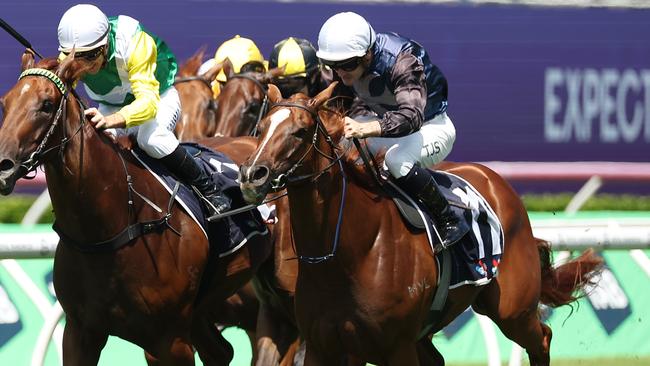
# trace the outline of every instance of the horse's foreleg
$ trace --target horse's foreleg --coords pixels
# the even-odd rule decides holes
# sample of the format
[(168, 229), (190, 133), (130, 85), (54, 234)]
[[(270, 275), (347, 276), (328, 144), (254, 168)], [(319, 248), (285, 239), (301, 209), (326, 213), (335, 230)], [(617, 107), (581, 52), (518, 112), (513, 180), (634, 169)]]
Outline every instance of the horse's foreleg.
[(168, 336), (164, 335), (160, 335), (158, 339), (145, 350), (145, 355), (146, 361), (149, 366), (194, 366), (194, 351), (187, 337), (182, 337), (175, 335)]
[(425, 337), (418, 341), (416, 346), (417, 348), (418, 358), (421, 366), (445, 366), (445, 362), (442, 355), (436, 348), (429, 337)]
[(195, 316), (192, 325), (192, 341), (198, 353), (200, 358), (204, 365), (215, 366), (219, 365), (228, 366), (234, 355), (234, 351), (232, 347), (217, 328), (214, 321), (215, 317), (205, 313), (205, 316)]
[(280, 362), (280, 366), (303, 366), (304, 362), (304, 346), (304, 342), (298, 337), (290, 346)]
[(344, 354), (330, 350), (329, 352), (318, 352), (314, 347), (310, 347), (309, 342), (305, 342), (305, 357), (303, 366), (347, 366), (348, 359), (345, 354)]
[(386, 361), (386, 366), (393, 366), (408, 365), (419, 366), (420, 364), (418, 357), (418, 352), (416, 346), (416, 344), (412, 343), (405, 342), (395, 346), (394, 350), (388, 355), (388, 359)]
[(83, 328), (70, 319), (68, 319), (64, 328), (63, 341), (63, 364), (67, 366), (81, 366), (96, 365), (100, 357), (101, 351), (105, 345), (109, 334), (101, 332), (96, 332)]
[[(292, 344), (297, 341), (298, 333), (294, 326), (279, 315), (274, 313), (267, 305), (261, 304), (259, 308), (256, 335), (257, 333), (256, 352), (257, 356), (255, 364), (259, 366), (266, 365), (284, 365), (293, 365), (293, 357), (298, 344), (292, 348)], [(293, 353), (288, 351), (293, 349)]]

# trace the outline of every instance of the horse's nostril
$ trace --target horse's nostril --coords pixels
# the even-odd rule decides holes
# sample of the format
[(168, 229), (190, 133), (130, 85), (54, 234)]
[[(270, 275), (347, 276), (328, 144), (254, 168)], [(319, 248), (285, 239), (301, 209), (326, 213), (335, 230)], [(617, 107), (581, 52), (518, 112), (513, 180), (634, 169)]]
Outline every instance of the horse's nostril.
[(15, 162), (11, 160), (7, 159), (2, 159), (4, 160), (0, 161), (0, 171), (6, 171), (10, 170), (15, 167)]
[(266, 179), (268, 177), (269, 173), (269, 169), (266, 167), (262, 166), (258, 166), (253, 173), (252, 178), (253, 181), (257, 181)]

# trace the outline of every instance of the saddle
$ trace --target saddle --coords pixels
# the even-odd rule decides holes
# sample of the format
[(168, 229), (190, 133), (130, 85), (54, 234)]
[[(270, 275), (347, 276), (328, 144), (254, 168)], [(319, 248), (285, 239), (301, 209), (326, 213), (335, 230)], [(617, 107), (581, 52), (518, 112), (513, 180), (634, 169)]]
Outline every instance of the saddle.
[[(215, 250), (219, 257), (223, 257), (235, 252), (251, 238), (256, 235), (268, 235), (268, 230), (260, 212), (256, 209), (245, 211), (210, 223), (205, 217), (210, 214), (202, 203), (192, 187), (179, 182), (158, 160), (150, 157), (136, 145), (133, 145), (130, 150), (133, 155), (156, 179), (170, 194), (174, 193), (174, 188), (178, 185), (175, 201), (186, 211), (201, 228), (209, 241), (211, 250)], [(183, 145), (212, 179), (212, 183), (232, 200), (234, 209), (246, 205), (237, 181), (239, 167), (229, 158), (224, 154), (195, 143), (183, 143)]]
[(438, 286), (426, 321), (420, 334), (423, 337), (436, 331), (449, 289), (469, 284), (479, 286), (489, 283), (496, 275), (504, 244), (504, 234), (500, 221), (488, 203), (470, 183), (461, 177), (444, 171), (429, 171), (436, 181), (441, 192), (457, 215), (464, 218), (471, 229), (468, 234), (449, 248), (444, 249), (430, 214), (424, 206), (401, 189), (387, 172), (383, 171), (379, 174), (373, 169), (366, 151), (355, 138), (354, 142), (359, 152), (367, 171), (381, 188), (395, 203), (406, 225), (417, 231), (426, 231), (439, 268)]

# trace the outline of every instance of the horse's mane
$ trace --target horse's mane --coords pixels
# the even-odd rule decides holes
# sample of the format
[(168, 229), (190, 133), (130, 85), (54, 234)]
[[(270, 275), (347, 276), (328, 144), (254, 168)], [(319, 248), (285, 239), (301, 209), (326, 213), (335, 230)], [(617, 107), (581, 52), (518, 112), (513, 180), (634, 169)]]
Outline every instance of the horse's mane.
[(203, 62), (204, 55), (206, 50), (206, 46), (203, 46), (192, 56), (188, 59), (181, 65), (179, 67), (178, 71), (178, 75), (182, 77), (196, 76), (199, 69)]
[[(352, 141), (343, 137), (343, 121), (347, 111), (341, 103), (329, 103), (336, 98), (336, 96), (327, 101), (319, 110), (330, 114), (328, 121), (324, 121), (328, 127), (328, 130), (335, 140), (335, 148), (339, 154), (343, 154), (342, 159), (349, 177), (359, 185), (370, 190), (377, 191), (377, 185), (372, 177), (369, 176), (359, 152), (354, 145)], [(383, 166), (385, 151), (381, 151), (372, 158), (374, 162), (379, 167)], [(361, 148), (365, 148), (366, 144), (365, 140), (360, 140)]]
[(46, 69), (52, 71), (56, 71), (60, 65), (58, 59), (55, 57), (48, 57), (50, 58), (45, 58), (36, 63), (34, 67), (39, 68)]

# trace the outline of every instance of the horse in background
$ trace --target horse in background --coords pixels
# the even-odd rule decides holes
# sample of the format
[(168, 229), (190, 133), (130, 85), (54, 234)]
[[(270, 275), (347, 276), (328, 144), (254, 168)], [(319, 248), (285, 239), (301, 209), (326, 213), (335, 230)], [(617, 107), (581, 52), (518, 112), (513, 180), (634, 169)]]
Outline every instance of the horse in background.
[(245, 246), (225, 257), (209, 256), (210, 250), (205, 234), (185, 210), (170, 202), (170, 195), (144, 167), (107, 137), (85, 121), (82, 103), (71, 90), (74, 83), (87, 73), (88, 63), (82, 59), (74, 59), (74, 50), (61, 64), (55, 59), (44, 59), (34, 67), (33, 54), (23, 54), (21, 78), (1, 99), (4, 119), (0, 129), (0, 194), (11, 194), (17, 180), (40, 166), (44, 168), (56, 220), (55, 226), (61, 237), (54, 259), (54, 284), (58, 298), (67, 316), (63, 339), (63, 361), (65, 365), (96, 365), (109, 335), (115, 335), (144, 348), (149, 365), (194, 365), (194, 348), (205, 365), (228, 365), (232, 357), (233, 349), (214, 326), (217, 306), (249, 280), (271, 251), (268, 237), (253, 236)]
[[(257, 149), (240, 169), (241, 189), (248, 202), (260, 202), (270, 191), (286, 185), (289, 198), (292, 232), (300, 261), (295, 294), (296, 319), (306, 343), (305, 366), (371, 362), (380, 365), (425, 365), (420, 345), (429, 338), (420, 336), (438, 283), (439, 267), (426, 234), (406, 225), (391, 198), (382, 192), (361, 166), (355, 164), (357, 156), (346, 154), (345, 145), (338, 145), (343, 135), (343, 115), (322, 106), (331, 96), (334, 84), (311, 100), (300, 94), (283, 101), (278, 89), (269, 84), (270, 111), (259, 125), (260, 137)], [(590, 250), (573, 260), (553, 269), (549, 244), (534, 237), (524, 205), (509, 184), (501, 176), (479, 164), (444, 163), (436, 168), (461, 177), (481, 193), (501, 223), (505, 245), (497, 276), (484, 286), (462, 286), (451, 289), (441, 316), (430, 334), (446, 326), (469, 306), (492, 319), (506, 336), (527, 350), (531, 366), (549, 366), (552, 330), (540, 320), (538, 310), (540, 302), (555, 308), (575, 301), (574, 291), (584, 289), (603, 262)], [(443, 357), (435, 348), (427, 353), (434, 358), (429, 364), (444, 365)]]
[(175, 133), (180, 141), (195, 141), (201, 138), (214, 136), (214, 132), (216, 128), (216, 118), (217, 104), (214, 98), (211, 84), (223, 67), (223, 63), (219, 63), (214, 65), (207, 71), (199, 75), (199, 69), (203, 62), (206, 47), (202, 47), (191, 57), (180, 66), (175, 80), (174, 85), (178, 92), (181, 101), (182, 113), (176, 126)]
[[(275, 243), (272, 257), (262, 265), (254, 281), (249, 282), (219, 306), (217, 323), (224, 326), (238, 326), (246, 332), (251, 341), (253, 353), (253, 363), (259, 365), (293, 365), (294, 356), (299, 346), (297, 329), (293, 312), (293, 299), (297, 267), (290, 234), (288, 204), (287, 198), (281, 198), (273, 202), (278, 219), (277, 223), (269, 226)], [(251, 71), (235, 74), (231, 62), (227, 59), (204, 74), (196, 76), (203, 59), (205, 50), (200, 49), (180, 67), (175, 84), (181, 98), (183, 114), (176, 132), (179, 139), (196, 140), (204, 144), (210, 144), (211, 139), (199, 139), (221, 134), (228, 136), (250, 135), (265, 109), (263, 105), (266, 98), (266, 85), (284, 71), (281, 67), (264, 73)], [(207, 87), (222, 68), (227, 78), (227, 83), (223, 86), (217, 104), (212, 98), (212, 89)], [(246, 145), (240, 147), (238, 153), (246, 157), (254, 151)], [(243, 160), (232, 159), (240, 165)]]
[(244, 136), (255, 135), (257, 124), (265, 114), (268, 108), (267, 85), (275, 78), (285, 72), (283, 67), (272, 69), (266, 72), (260, 72), (252, 71), (235, 73), (229, 60), (223, 64), (223, 70), (227, 80), (217, 97), (218, 105), (216, 116), (216, 128), (211, 136)]

